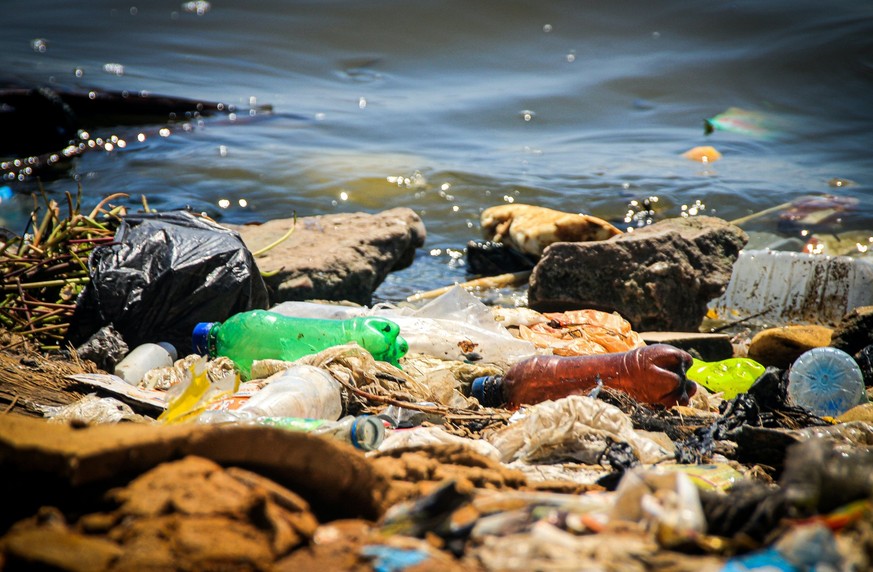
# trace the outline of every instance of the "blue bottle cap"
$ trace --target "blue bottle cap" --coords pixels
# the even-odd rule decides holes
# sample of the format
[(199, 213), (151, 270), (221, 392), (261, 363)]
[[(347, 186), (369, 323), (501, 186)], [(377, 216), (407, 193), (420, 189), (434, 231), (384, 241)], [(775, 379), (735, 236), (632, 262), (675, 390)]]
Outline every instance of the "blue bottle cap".
[(202, 355), (209, 355), (209, 333), (213, 325), (218, 322), (200, 322), (195, 325), (192, 334), (192, 345), (195, 353)]
[(500, 394), (500, 389), (503, 377), (499, 376), (482, 376), (474, 379), (471, 389), (471, 396), (476, 398), (482, 406), (489, 407), (496, 407), (503, 404), (503, 400)]
[(366, 451), (371, 451), (377, 449), (385, 439), (385, 428), (381, 418), (369, 415), (358, 416), (353, 422), (351, 429), (351, 437), (352, 445), (359, 449)]

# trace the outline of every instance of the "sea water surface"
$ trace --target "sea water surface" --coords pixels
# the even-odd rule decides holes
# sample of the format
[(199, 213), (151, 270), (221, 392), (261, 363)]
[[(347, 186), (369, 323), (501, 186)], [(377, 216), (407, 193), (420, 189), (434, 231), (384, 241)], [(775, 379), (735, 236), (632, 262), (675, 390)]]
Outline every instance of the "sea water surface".
[[(58, 200), (81, 187), (87, 207), (116, 191), (130, 195), (114, 204), (140, 205), (143, 194), (155, 209), (191, 208), (231, 224), (285, 217), (409, 207), (422, 216), (429, 235), (412, 268), (391, 275), (376, 295), (390, 300), (466, 278), (464, 246), (480, 236), (479, 215), (486, 207), (513, 202), (597, 215), (625, 229), (674, 216), (705, 214), (732, 220), (805, 196), (829, 194), (849, 200), (849, 207), (817, 228), (769, 223), (764, 232), (807, 240), (816, 232), (840, 239), (854, 255), (863, 255), (873, 239), (873, 4), (867, 0), (670, 0), (661, 2), (564, 0), (266, 1), (5, 0), (0, 41), (0, 82), (68, 89), (144, 92), (223, 102), (238, 107), (236, 115), (163, 125), (109, 128), (91, 137), (120, 137), (127, 145), (83, 154), (50, 178), (2, 181), (14, 195), (0, 200), (0, 225), (22, 233), (37, 188)], [(703, 122), (734, 107), (752, 113), (764, 123), (705, 133)], [(717, 162), (699, 163), (681, 155), (699, 145), (712, 145), (724, 155)]]

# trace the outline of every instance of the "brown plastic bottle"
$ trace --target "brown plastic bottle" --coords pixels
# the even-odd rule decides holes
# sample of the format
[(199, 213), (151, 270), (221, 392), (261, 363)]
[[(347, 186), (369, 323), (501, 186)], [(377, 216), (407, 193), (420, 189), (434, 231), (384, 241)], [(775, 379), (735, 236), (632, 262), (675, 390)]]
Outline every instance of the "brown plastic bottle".
[(663, 405), (667, 408), (677, 404), (685, 406), (696, 391), (696, 384), (686, 378), (685, 373), (692, 363), (692, 356), (683, 350), (667, 344), (655, 344), (626, 352), (585, 356), (534, 356), (516, 363), (504, 375), (479, 378), (474, 381), (472, 394), (485, 406), (515, 409), (524, 404), (530, 405), (571, 395), (586, 394), (596, 387), (599, 379), (604, 386), (623, 391), (642, 403)]

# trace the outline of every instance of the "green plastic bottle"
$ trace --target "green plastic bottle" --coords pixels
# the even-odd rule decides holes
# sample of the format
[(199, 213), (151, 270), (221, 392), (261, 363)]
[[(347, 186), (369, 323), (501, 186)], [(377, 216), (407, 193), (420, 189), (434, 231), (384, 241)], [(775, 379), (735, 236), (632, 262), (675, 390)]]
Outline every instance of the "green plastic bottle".
[(705, 362), (694, 359), (691, 366), (686, 373), (687, 378), (705, 387), (712, 392), (722, 392), (725, 399), (731, 399), (741, 393), (745, 393), (764, 372), (766, 367), (749, 358), (730, 358), (716, 362)]
[(191, 338), (196, 352), (214, 357), (222, 356), (230, 358), (240, 369), (243, 379), (249, 379), (253, 361), (263, 359), (278, 359), (292, 361), (306, 355), (313, 354), (333, 346), (354, 342), (370, 352), (376, 360), (387, 362), (399, 367), (399, 359), (408, 352), (408, 344), (399, 334), (399, 326), (389, 320), (373, 317), (360, 317), (343, 320), (337, 320), (290, 317), (263, 310), (255, 310), (237, 314), (223, 322), (203, 322), (196, 325)]

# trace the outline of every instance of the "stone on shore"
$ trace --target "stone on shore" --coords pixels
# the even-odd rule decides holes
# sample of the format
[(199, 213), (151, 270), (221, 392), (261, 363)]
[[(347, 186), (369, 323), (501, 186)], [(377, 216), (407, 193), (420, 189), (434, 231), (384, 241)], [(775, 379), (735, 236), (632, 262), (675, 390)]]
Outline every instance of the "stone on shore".
[(740, 228), (714, 216), (669, 219), (602, 241), (574, 243), (556, 243), (549, 246), (532, 273), (528, 295), (530, 307), (540, 311), (558, 311), (583, 308), (617, 311), (639, 331), (654, 330), (697, 331), (706, 313), (708, 302), (723, 293), (731, 275), (732, 267), (748, 238)]
[(662, 343), (669, 344), (689, 352), (703, 361), (714, 362), (734, 357), (734, 349), (729, 336), (725, 334), (690, 332), (641, 332), (640, 336), (647, 345)]
[(833, 330), (824, 326), (814, 325), (793, 325), (762, 330), (755, 335), (751, 341), (748, 351), (748, 357), (766, 366), (778, 367), (783, 369), (789, 367), (800, 355), (813, 348), (826, 346), (830, 344)]
[(833, 336), (831, 340), (831, 345), (853, 355), (873, 343), (873, 306), (862, 306), (854, 309), (847, 314), (833, 332)]
[[(425, 244), (426, 230), (420, 218), (412, 209), (400, 207), (374, 214), (360, 213), (344, 213), (299, 218), (291, 236), (256, 259), (259, 268), (265, 275), (265, 281), (270, 289), (272, 303), (315, 299), (353, 302), (369, 306), (374, 292), (390, 272), (406, 268), (413, 262), (415, 249)], [(267, 246), (283, 236), (294, 224), (293, 219), (275, 219), (260, 225), (224, 225), (239, 233), (247, 247), (254, 252)]]

